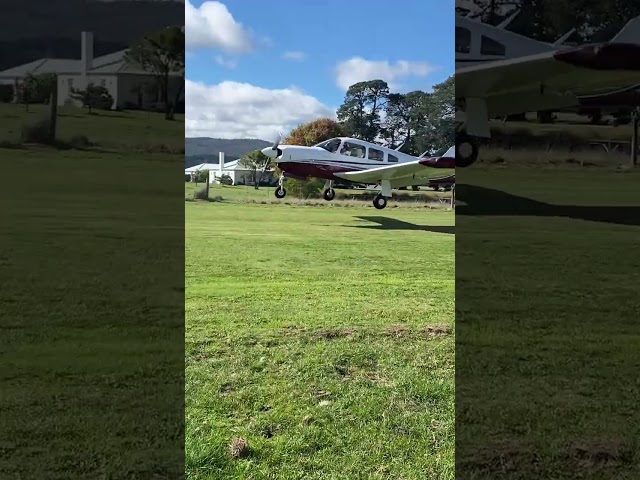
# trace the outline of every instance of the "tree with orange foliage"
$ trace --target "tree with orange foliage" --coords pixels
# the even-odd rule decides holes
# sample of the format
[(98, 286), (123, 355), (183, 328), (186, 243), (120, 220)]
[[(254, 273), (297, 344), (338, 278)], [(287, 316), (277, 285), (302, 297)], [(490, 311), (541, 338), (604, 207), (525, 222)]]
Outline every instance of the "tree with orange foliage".
[(289, 135), (283, 143), (283, 144), (307, 146), (311, 146), (328, 139), (345, 135), (342, 125), (335, 121), (329, 118), (321, 118), (308, 123), (300, 125), (291, 131)]

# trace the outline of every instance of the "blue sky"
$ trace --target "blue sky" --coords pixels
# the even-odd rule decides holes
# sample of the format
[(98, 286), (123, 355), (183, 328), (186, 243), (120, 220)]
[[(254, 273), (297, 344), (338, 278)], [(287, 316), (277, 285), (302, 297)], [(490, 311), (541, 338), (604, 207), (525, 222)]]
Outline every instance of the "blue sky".
[[(394, 2), (375, 0), (232, 0), (214, 1), (188, 0), (185, 6), (187, 41), (187, 136), (215, 136), (217, 126), (221, 137), (271, 135), (277, 129), (289, 129), (314, 117), (327, 115), (342, 103), (347, 86), (358, 81), (379, 78), (386, 79), (393, 91), (430, 90), (433, 85), (447, 79), (454, 71), (454, 0), (398, 0)], [(236, 103), (233, 98), (242, 105), (236, 130), (231, 125)], [(250, 126), (251, 111), (257, 123), (255, 129)], [(265, 115), (261, 109), (271, 109), (272, 115)]]

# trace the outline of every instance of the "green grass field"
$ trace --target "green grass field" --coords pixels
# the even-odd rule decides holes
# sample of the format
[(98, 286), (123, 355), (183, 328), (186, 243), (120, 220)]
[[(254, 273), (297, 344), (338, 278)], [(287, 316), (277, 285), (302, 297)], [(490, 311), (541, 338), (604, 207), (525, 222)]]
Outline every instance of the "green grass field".
[[(398, 209), (378, 212), (371, 208), (321, 208), (281, 205), (186, 202), (186, 469), (188, 479), (261, 479), (454, 478), (454, 217), (451, 211)], [(227, 447), (234, 438), (246, 439), (250, 448), (247, 458), (232, 458)]]
[[(32, 122), (45, 113), (42, 106), (32, 106), (28, 115), (22, 106), (1, 105), (0, 114), (0, 178), (1, 220), (0, 251), (0, 309), (2, 316), (0, 351), (0, 432), (0, 478), (43, 478), (60, 480), (72, 478), (179, 478), (183, 473), (182, 431), (178, 427), (183, 420), (183, 327), (182, 323), (183, 275), (183, 202), (181, 193), (183, 122), (166, 122), (161, 115), (136, 112), (102, 112), (93, 116), (80, 109), (66, 108), (59, 119), (59, 138), (66, 139), (81, 133), (97, 145), (80, 150), (18, 144), (21, 122)], [(163, 153), (164, 145), (173, 148), (177, 153)]]
[[(209, 199), (226, 203), (288, 205), (326, 207), (369, 207), (373, 208), (372, 199), (375, 192), (351, 189), (336, 189), (336, 198), (329, 203), (322, 198), (304, 198), (289, 194), (283, 199), (277, 199), (274, 195), (275, 187), (261, 187), (257, 190), (252, 186), (230, 186), (212, 184), (209, 190)], [(451, 207), (451, 192), (437, 191), (423, 187), (419, 191), (406, 190), (394, 190), (392, 199), (388, 203), (387, 209), (404, 208), (429, 208), (446, 209)], [(194, 194), (206, 186), (202, 183), (185, 182), (185, 200), (194, 200)]]
[[(639, 172), (611, 167), (581, 167), (577, 164), (535, 163), (536, 150), (526, 159), (524, 150), (503, 165), (480, 163), (458, 173), (456, 271), (456, 461), (460, 479), (591, 479), (638, 478), (640, 459), (638, 454), (640, 385), (638, 381), (640, 338), (637, 327), (637, 255), (633, 255), (640, 232)], [(474, 186), (466, 196), (463, 184)], [(475, 215), (465, 215), (469, 208), (475, 209)]]

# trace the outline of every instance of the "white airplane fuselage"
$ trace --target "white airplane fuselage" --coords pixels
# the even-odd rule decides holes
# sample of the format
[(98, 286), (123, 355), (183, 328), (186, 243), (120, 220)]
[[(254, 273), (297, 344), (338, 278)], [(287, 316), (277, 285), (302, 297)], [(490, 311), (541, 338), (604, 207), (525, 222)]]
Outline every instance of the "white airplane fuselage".
[[(371, 143), (356, 139), (345, 137), (338, 137), (319, 144), (324, 146), (313, 146), (279, 145), (275, 150), (269, 146), (261, 151), (271, 159), (287, 177), (302, 179), (313, 177), (333, 181), (345, 181), (334, 174), (338, 173), (360, 171), (391, 165), (395, 165), (418, 160), (419, 158)], [(455, 176), (455, 168), (432, 168), (425, 162), (425, 167), (420, 175), (415, 178), (415, 185), (424, 185), (433, 180), (444, 181), (450, 179), (453, 183)]]

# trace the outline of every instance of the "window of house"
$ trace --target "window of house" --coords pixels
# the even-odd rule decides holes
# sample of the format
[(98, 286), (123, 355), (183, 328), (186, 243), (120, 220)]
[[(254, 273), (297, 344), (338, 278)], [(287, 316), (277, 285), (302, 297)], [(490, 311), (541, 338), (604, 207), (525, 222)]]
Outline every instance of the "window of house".
[(398, 162), (398, 158), (395, 156), (391, 154), (389, 154), (388, 157), (388, 162), (392, 163), (396, 163)]
[(365, 158), (366, 153), (366, 149), (364, 146), (350, 142), (344, 141), (340, 154), (354, 157), (359, 158)]
[(372, 148), (368, 148), (368, 157), (370, 160), (379, 161), (383, 161), (384, 159), (384, 152), (380, 150)]
[(484, 55), (505, 56), (506, 50), (504, 45), (486, 36), (481, 36), (481, 54)]
[(470, 53), (471, 39), (471, 33), (468, 29), (460, 27), (455, 27), (455, 49), (456, 53)]

